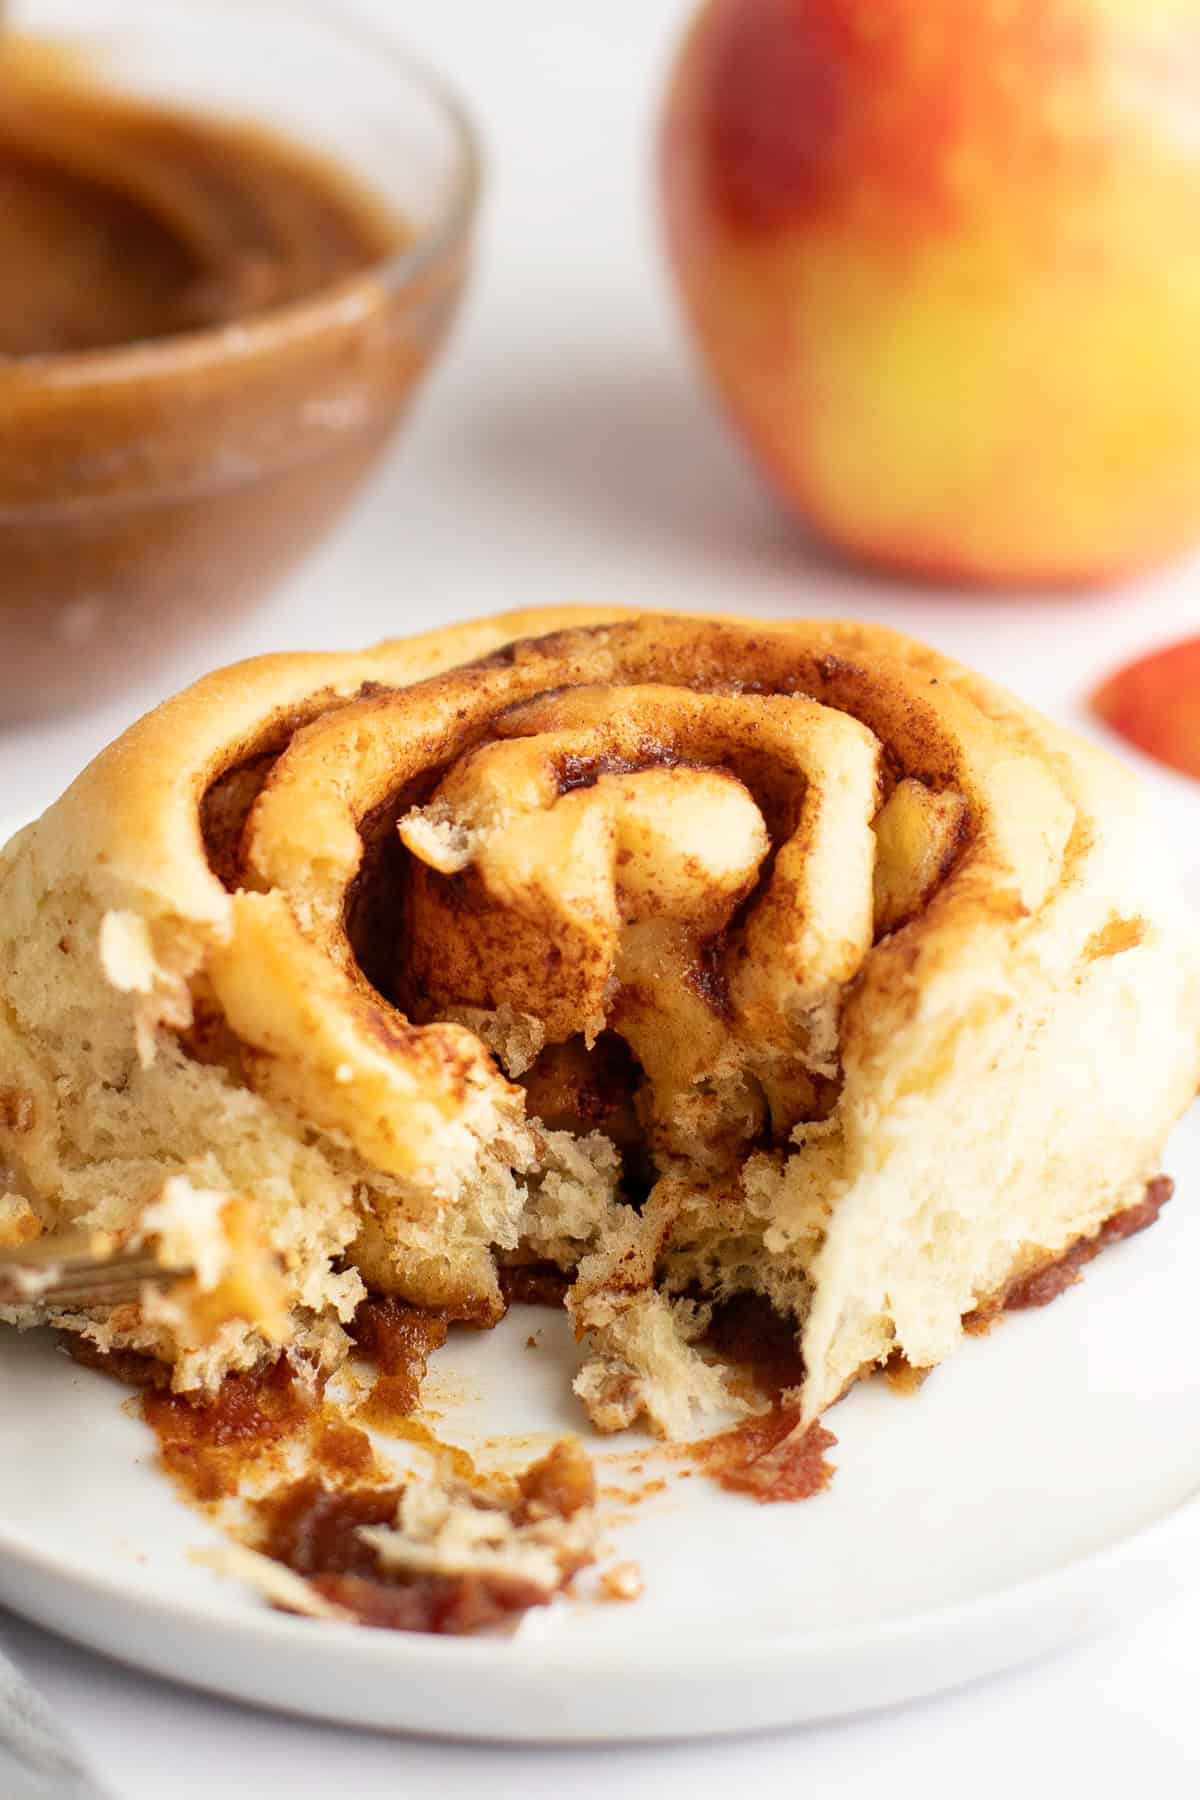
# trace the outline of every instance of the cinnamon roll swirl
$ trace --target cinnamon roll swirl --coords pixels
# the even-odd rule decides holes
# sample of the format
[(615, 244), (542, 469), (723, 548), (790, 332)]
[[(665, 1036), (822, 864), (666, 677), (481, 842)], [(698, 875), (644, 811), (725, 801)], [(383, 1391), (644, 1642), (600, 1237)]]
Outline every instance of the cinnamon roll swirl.
[(0, 1162), (10, 1171), (0, 1231), (79, 1226), (109, 1242), (150, 1241), (192, 1273), (138, 1303), (57, 1317), (71, 1331), (167, 1359), (179, 1389), (204, 1388), (276, 1354), (327, 1368), (347, 1352), (346, 1326), (367, 1288), (483, 1326), (500, 1318), (511, 1265), (557, 1265), (582, 1347), (576, 1390), (603, 1430), (644, 1418), (668, 1435), (686, 1430), (694, 1410), (733, 1404), (722, 1369), (697, 1348), (714, 1303), (754, 1293), (790, 1322), (804, 1363), (799, 1416), (810, 1422), (860, 1374), (899, 1355), (925, 1369), (955, 1348), (965, 1319), (1092, 1239), (1140, 1200), (1200, 1075), (1200, 951), (1130, 774), (963, 667), (886, 629), (842, 622), (780, 624), (577, 609), (507, 615), (350, 655), (277, 655), (215, 673), (140, 722), (104, 753), (0, 861)]

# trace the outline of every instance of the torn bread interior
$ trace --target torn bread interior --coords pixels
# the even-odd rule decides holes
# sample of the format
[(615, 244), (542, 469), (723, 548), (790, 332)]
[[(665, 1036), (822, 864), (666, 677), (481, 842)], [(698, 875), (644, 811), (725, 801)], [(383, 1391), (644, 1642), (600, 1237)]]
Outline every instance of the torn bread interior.
[[(963, 1325), (1139, 1207), (1200, 1075), (1200, 955), (1162, 846), (1129, 773), (960, 665), (879, 626), (569, 611), (507, 615), (350, 655), (277, 655), (216, 673), (132, 727), (0, 858), (0, 1245), (70, 1226), (118, 1245), (150, 1241), (189, 1273), (117, 1306), (53, 1311), (54, 1322), (98, 1345), (162, 1358), (180, 1391), (211, 1392), (225, 1375), (279, 1356), (323, 1374), (348, 1354), (347, 1326), (368, 1291), (480, 1327), (501, 1318), (515, 1274), (555, 1273), (581, 1345), (575, 1392), (600, 1431), (642, 1422), (671, 1437), (743, 1404), (708, 1345), (713, 1309), (753, 1294), (787, 1325), (797, 1349), (796, 1421), (808, 1425), (859, 1376), (887, 1362), (928, 1369), (957, 1346)], [(36, 1298), (2, 1310), (17, 1325), (46, 1317)]]

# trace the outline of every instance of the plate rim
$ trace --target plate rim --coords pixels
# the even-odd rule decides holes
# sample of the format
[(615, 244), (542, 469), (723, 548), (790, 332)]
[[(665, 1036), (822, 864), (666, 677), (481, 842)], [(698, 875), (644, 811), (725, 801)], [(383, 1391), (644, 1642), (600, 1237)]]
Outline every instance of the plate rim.
[[(19, 1615), (102, 1656), (179, 1686), (268, 1711), (355, 1728), (460, 1741), (562, 1745), (694, 1741), (767, 1729), (800, 1728), (871, 1713), (953, 1691), (975, 1680), (1028, 1666), (1142, 1614), (1167, 1597), (1180, 1546), (1200, 1548), (1200, 1482), (1150, 1520), (1054, 1567), (961, 1601), (859, 1625), (721, 1639), (712, 1633), (675, 1642), (664, 1657), (661, 1638), (596, 1645), (550, 1637), (475, 1639), (371, 1631), (357, 1625), (292, 1617), (266, 1608), (237, 1614), (147, 1589), (132, 1591), (117, 1575), (75, 1566), (78, 1559), (42, 1548), (11, 1527), (0, 1527), (0, 1598)], [(575, 1696), (592, 1692), (587, 1678), (600, 1678), (600, 1702), (578, 1712)], [(21, 1575), (37, 1584), (22, 1592)]]

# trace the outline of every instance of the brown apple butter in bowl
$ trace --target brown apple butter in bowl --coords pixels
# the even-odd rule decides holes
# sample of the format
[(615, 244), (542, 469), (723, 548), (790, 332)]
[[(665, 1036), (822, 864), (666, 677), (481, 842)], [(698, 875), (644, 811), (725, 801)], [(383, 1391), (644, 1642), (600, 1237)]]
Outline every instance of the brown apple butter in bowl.
[(13, 28), (0, 50), (0, 719), (28, 716), (94, 696), (140, 674), (184, 638), (214, 631), (266, 590), (327, 530), (389, 438), (449, 324), (464, 278), (478, 182), (474, 139), (459, 107), (385, 36), (276, 0), (35, 0), (14, 8)]

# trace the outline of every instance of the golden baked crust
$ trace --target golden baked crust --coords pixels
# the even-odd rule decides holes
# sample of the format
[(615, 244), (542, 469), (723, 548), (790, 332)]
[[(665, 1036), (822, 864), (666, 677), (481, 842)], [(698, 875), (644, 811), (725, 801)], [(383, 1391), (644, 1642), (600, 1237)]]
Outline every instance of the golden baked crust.
[[(862, 1369), (901, 1351), (917, 1367), (944, 1357), (976, 1305), (1138, 1199), (1200, 1074), (1200, 956), (1131, 775), (948, 658), (878, 626), (563, 609), (506, 615), (349, 655), (278, 655), (217, 672), (134, 726), (5, 851), (0, 867), (0, 1070), (13, 1104), (0, 1107), (0, 1160), (44, 1219), (200, 1244), (199, 1288), (68, 1323), (100, 1341), (145, 1347), (174, 1361), (179, 1386), (207, 1385), (283, 1343), (295, 1359), (334, 1362), (364, 1282), (478, 1321), (500, 1316), (497, 1258), (557, 1260), (575, 1278), (568, 1302), (589, 1354), (576, 1386), (598, 1424), (613, 1428), (643, 1413), (666, 1432), (729, 1396), (696, 1348), (708, 1299), (757, 1290), (795, 1320), (807, 1366), (802, 1410), (811, 1419)], [(247, 1216), (276, 1272), (258, 1308), (228, 1264), (247, 1261)]]

